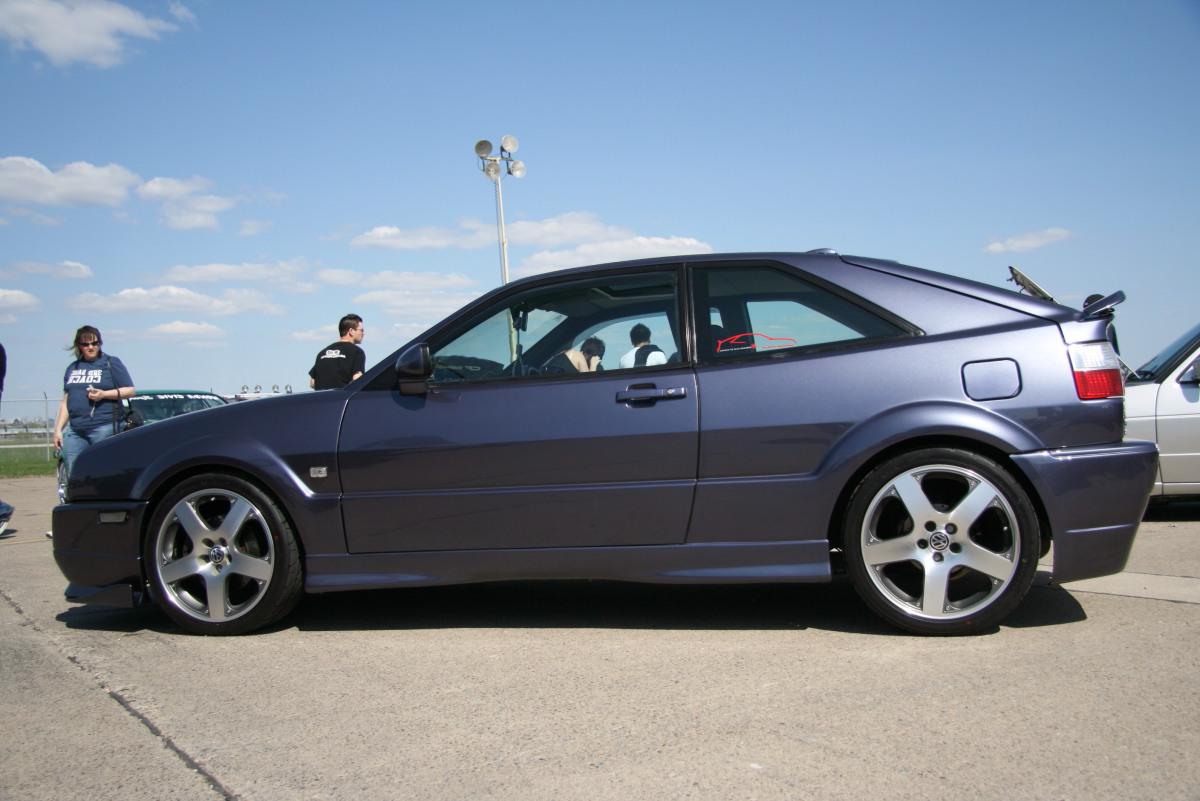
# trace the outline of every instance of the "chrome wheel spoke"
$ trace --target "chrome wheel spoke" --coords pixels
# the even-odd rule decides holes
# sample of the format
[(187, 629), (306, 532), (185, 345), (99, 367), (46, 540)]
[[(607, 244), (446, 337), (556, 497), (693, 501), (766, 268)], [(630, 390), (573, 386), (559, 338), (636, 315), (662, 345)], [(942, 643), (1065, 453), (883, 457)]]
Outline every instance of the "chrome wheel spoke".
[(915, 525), (919, 526), (925, 520), (933, 519), (937, 514), (916, 477), (913, 473), (909, 472), (898, 477), (892, 482), (890, 489), (894, 490), (908, 512)]
[(173, 511), (173, 515), (182, 529), (190, 539), (194, 548), (199, 546), (205, 537), (210, 536), (212, 532), (207, 525), (199, 516), (191, 501), (185, 500), (177, 504)]
[(159, 573), (164, 583), (173, 584), (192, 576), (200, 574), (205, 566), (193, 553), (160, 566)]
[(995, 553), (973, 542), (967, 541), (964, 545), (958, 561), (962, 564), (992, 578), (1002, 581), (1006, 581), (1016, 572), (1016, 560), (1003, 554)]
[(214, 570), (205, 572), (204, 577), (206, 588), (208, 611), (208, 618), (218, 622), (226, 619), (227, 597), (227, 581), (224, 572)]
[(950, 571), (947, 563), (943, 562), (925, 563), (925, 572), (921, 606), (923, 612), (930, 616), (940, 616), (945, 613)]
[(273, 567), (272, 563), (264, 559), (237, 552), (230, 561), (229, 571), (263, 582), (270, 580), (273, 573)]
[(949, 516), (949, 521), (955, 524), (959, 530), (965, 533), (993, 503), (997, 499), (998, 493), (996, 489), (987, 482), (982, 482), (972, 488), (969, 492), (958, 504)]
[(245, 499), (238, 497), (232, 503), (221, 523), (213, 533), (231, 543), (236, 539), (238, 533), (248, 518), (256, 513), (254, 507)]
[(910, 535), (883, 540), (875, 540), (864, 545), (863, 550), (864, 559), (868, 565), (875, 567), (907, 561), (919, 560), (919, 551), (916, 545), (917, 538), (915, 534)]

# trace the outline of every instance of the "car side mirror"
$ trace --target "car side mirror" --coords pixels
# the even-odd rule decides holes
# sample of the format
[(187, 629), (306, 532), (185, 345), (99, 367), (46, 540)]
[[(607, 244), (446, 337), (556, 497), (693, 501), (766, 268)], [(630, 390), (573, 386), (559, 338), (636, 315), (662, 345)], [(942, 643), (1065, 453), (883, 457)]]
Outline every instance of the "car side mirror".
[(1182, 385), (1200, 385), (1200, 358), (1190, 364), (1181, 374), (1177, 382)]
[(408, 395), (424, 395), (427, 390), (426, 382), (433, 372), (431, 353), (427, 343), (418, 343), (407, 348), (397, 357), (394, 368), (401, 394)]

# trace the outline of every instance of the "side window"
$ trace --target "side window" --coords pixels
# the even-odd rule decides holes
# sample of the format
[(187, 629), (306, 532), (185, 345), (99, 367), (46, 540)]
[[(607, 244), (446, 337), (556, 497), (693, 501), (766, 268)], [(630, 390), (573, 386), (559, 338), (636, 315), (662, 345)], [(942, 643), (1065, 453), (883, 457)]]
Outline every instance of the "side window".
[(697, 308), (709, 308), (708, 320), (700, 317), (701, 329), (698, 333), (699, 354), (704, 361), (715, 361), (778, 351), (796, 350), (902, 335), (904, 330), (855, 303), (791, 273), (768, 267), (725, 267), (696, 270)]
[[(642, 354), (638, 367), (653, 367), (678, 358), (677, 279), (675, 271), (569, 281), (533, 289), (507, 299), (481, 313), (439, 343), (436, 336), (431, 344), (435, 382), (450, 383), (570, 375), (620, 369), (627, 353)], [(631, 331), (641, 334), (644, 329), (648, 339), (633, 348)]]
[(586, 332), (590, 336), (596, 336), (611, 345), (604, 359), (605, 369), (624, 369), (638, 367), (652, 367), (679, 363), (680, 357), (671, 320), (675, 314), (669, 315), (665, 311), (652, 314), (629, 317), (606, 323), (594, 332)]

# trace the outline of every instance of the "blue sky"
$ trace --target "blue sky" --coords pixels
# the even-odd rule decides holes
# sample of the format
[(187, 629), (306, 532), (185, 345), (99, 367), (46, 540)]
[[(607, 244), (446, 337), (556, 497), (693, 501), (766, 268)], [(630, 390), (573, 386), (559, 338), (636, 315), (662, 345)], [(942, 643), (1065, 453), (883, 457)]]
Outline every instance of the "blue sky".
[(845, 253), (894, 259), (1001, 285), (1015, 263), (1069, 305), (1094, 292), (1126, 291), (1117, 322), (1124, 356), (1139, 364), (1199, 318), (1200, 162), (1200, 3), (1190, 0), (1131, 2), (746, 2), (473, 3), (0, 0), (0, 338), (10, 354), (5, 398), (58, 394), (74, 328), (95, 323), (141, 387), (237, 389), (244, 385), (307, 387), (307, 369), (346, 311), (365, 317), (368, 364), (376, 362), (428, 325), (499, 282), (494, 196), (472, 153), (476, 139), (516, 135), (529, 175), (503, 183), (514, 275), (621, 258), (685, 253), (834, 248)]

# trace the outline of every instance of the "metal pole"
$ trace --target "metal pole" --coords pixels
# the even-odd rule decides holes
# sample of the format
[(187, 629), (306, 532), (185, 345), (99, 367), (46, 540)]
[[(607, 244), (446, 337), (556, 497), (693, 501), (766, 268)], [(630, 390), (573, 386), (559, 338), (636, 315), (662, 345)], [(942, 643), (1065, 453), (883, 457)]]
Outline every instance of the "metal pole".
[(502, 183), (501, 176), (497, 175), (494, 181), (496, 192), (498, 232), (501, 264), (502, 284), (507, 284), (509, 280), (509, 275), (507, 253), (507, 243), (505, 230), (501, 183)]

